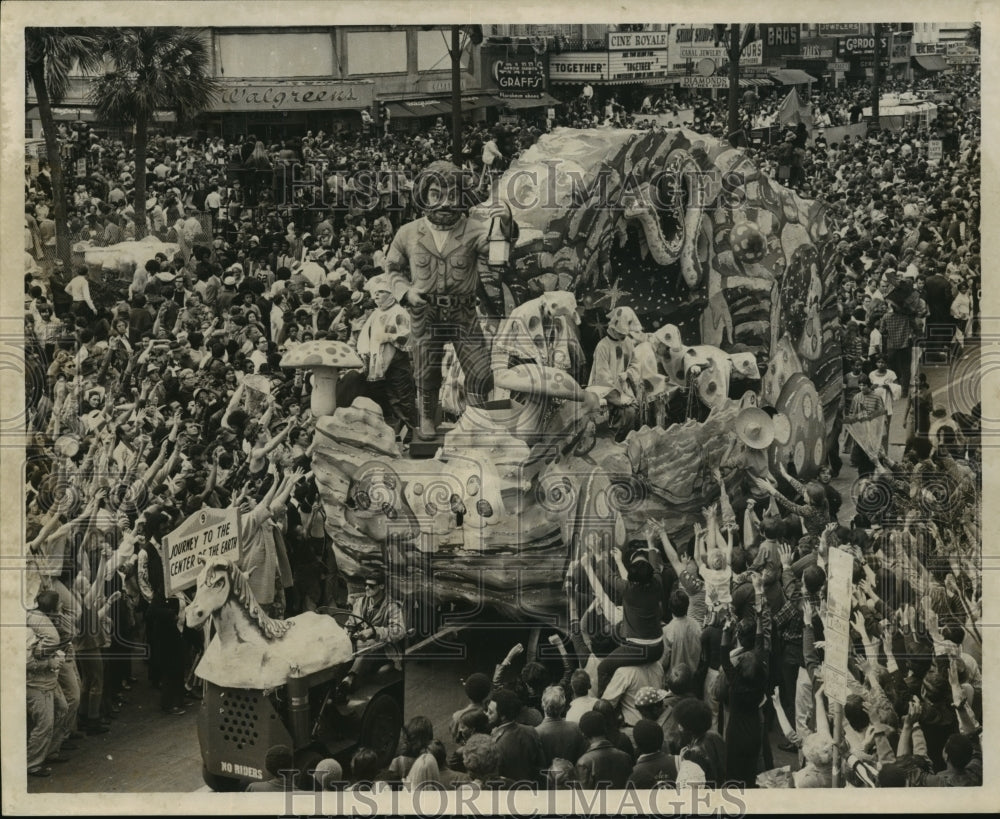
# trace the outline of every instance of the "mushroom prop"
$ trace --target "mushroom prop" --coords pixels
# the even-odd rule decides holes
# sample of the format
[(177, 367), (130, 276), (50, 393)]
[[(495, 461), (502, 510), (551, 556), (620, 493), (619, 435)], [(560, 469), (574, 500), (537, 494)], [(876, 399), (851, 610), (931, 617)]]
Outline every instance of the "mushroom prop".
[(336, 408), (336, 388), (341, 370), (359, 368), (363, 367), (363, 363), (355, 350), (345, 343), (331, 340), (315, 340), (298, 345), (286, 352), (279, 364), (283, 367), (303, 368), (311, 370), (313, 379), (310, 407), (313, 415), (319, 417), (332, 414)]
[[(826, 445), (827, 430), (820, 397), (813, 382), (804, 374), (798, 373), (792, 375), (784, 386), (775, 407), (777, 411), (775, 419), (784, 415), (790, 428), (790, 437), (772, 449), (772, 465), (785, 464), (791, 458), (800, 481), (809, 481), (815, 476), (826, 461), (827, 452)], [(782, 422), (777, 424), (784, 427)]]
[(586, 397), (585, 392), (569, 374), (559, 369), (530, 363), (525, 363), (497, 373), (495, 377), (495, 386), (525, 396), (525, 405), (519, 416), (511, 433), (525, 441), (534, 440), (541, 432), (545, 412), (549, 398), (557, 398), (581, 403)]

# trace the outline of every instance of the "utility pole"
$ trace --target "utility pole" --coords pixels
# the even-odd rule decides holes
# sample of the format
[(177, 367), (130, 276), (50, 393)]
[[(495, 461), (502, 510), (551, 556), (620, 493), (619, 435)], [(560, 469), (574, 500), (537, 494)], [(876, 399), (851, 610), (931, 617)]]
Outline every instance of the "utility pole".
[(461, 49), (460, 45), (461, 31), (459, 26), (453, 25), (451, 29), (451, 44), (450, 55), (451, 59), (452, 123), (452, 163), (458, 166), (462, 166), (462, 119), (461, 96)]
[(743, 50), (739, 23), (729, 23), (729, 144), (738, 148), (743, 141), (740, 125), (740, 54)]
[(870, 125), (870, 130), (877, 131), (880, 129), (880, 111), (879, 107), (880, 91), (880, 82), (881, 36), (882, 26), (878, 23), (874, 23), (874, 59), (872, 83), (872, 122)]

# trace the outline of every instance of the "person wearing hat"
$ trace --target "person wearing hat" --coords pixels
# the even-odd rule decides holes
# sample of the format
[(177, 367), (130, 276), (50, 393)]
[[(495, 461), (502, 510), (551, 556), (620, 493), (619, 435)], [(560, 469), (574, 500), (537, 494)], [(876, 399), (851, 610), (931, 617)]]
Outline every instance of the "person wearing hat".
[(610, 409), (609, 426), (616, 431), (616, 440), (621, 441), (634, 426), (638, 412), (637, 399), (634, 388), (640, 377), (639, 364), (635, 355), (635, 345), (645, 339), (642, 326), (633, 309), (629, 307), (615, 307), (608, 316), (608, 323), (605, 337), (599, 341), (594, 350), (592, 367), (587, 386), (609, 388), (610, 390), (605, 397)]
[(765, 411), (753, 406), (747, 406), (740, 410), (734, 425), (734, 435), (727, 451), (720, 460), (723, 465), (738, 465), (746, 469), (750, 476), (768, 481), (773, 480), (769, 470), (768, 450), (775, 438), (775, 426), (771, 418)]
[[(392, 291), (392, 281), (387, 273), (369, 279), (365, 287), (375, 303), (375, 309), (362, 323), (357, 340), (357, 351), (365, 365), (364, 373), (350, 380), (345, 376), (341, 382), (344, 393), (344, 406), (348, 406), (359, 393), (376, 401), (382, 407), (386, 421), (395, 426), (402, 424), (409, 429), (412, 436), (417, 430), (418, 422), (414, 373), (409, 350), (409, 339), (411, 332), (410, 314), (397, 303)], [(363, 299), (364, 294), (358, 291), (357, 295)]]
[(517, 228), (507, 205), (490, 207), (484, 220), (469, 221), (465, 194), (471, 181), (459, 168), (442, 159), (429, 164), (414, 182), (414, 199), (425, 215), (399, 228), (386, 255), (395, 298), (404, 300), (410, 312), (419, 416), (419, 434), (427, 440), (436, 436), (442, 363), (446, 332), (451, 332), (456, 353), (466, 378), (465, 393), (469, 406), (484, 406), (494, 386), (488, 348), (483, 338), (477, 314), (477, 295), (484, 313), (499, 316), (502, 302), (497, 270), (489, 266), (489, 232), (492, 226), (507, 243), (517, 238)]
[(352, 611), (355, 616), (351, 626), (358, 648), (379, 646), (356, 658), (350, 670), (340, 684), (340, 690), (346, 693), (352, 692), (357, 676), (388, 661), (398, 668), (401, 656), (400, 645), (406, 633), (403, 611), (399, 603), (391, 599), (386, 592), (386, 575), (383, 569), (372, 569), (366, 574), (363, 593), (356, 596), (352, 604)]

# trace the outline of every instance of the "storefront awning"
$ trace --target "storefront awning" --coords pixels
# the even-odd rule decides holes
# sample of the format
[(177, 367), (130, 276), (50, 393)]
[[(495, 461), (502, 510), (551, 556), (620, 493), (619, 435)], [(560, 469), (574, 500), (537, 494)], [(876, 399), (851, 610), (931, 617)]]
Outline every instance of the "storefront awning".
[(800, 69), (777, 69), (771, 72), (771, 77), (780, 84), (785, 85), (796, 85), (815, 82), (815, 78)]
[(469, 111), (484, 108), (502, 106), (504, 101), (491, 95), (486, 94), (475, 97), (466, 97), (462, 99), (462, 107), (463, 111)]
[(405, 102), (387, 102), (386, 106), (392, 118), (401, 118), (431, 116), (439, 116), (451, 113), (451, 103), (440, 100), (412, 100)]
[[(52, 107), (52, 112), (54, 121), (73, 121), (94, 122), (98, 121), (93, 108)], [(176, 122), (176, 113), (172, 111), (154, 111), (153, 122)], [(41, 119), (39, 108), (35, 106), (27, 110), (25, 116), (26, 121)]]
[(940, 55), (919, 55), (912, 58), (915, 63), (921, 68), (927, 71), (941, 71), (948, 70), (949, 66), (945, 60)]
[[(97, 118), (92, 108), (75, 108), (53, 106), (52, 111), (53, 119), (57, 121), (74, 121), (95, 122)], [(25, 119), (27, 121), (41, 119), (40, 109), (36, 106), (26, 110)]]
[(498, 104), (507, 109), (512, 110), (527, 109), (541, 107), (550, 107), (563, 104), (548, 93), (543, 93), (542, 97), (538, 99), (526, 99), (522, 98), (512, 99), (500, 99)]
[(768, 78), (761, 78), (757, 77), (745, 78), (740, 77), (739, 83), (740, 87), (749, 87), (772, 86), (772, 81)]
[[(450, 116), (452, 112), (452, 99), (448, 97), (390, 101), (386, 103), (391, 118), (403, 118), (437, 116)], [(481, 108), (501, 105), (502, 101), (488, 94), (471, 95), (462, 98), (462, 110), (465, 112)]]

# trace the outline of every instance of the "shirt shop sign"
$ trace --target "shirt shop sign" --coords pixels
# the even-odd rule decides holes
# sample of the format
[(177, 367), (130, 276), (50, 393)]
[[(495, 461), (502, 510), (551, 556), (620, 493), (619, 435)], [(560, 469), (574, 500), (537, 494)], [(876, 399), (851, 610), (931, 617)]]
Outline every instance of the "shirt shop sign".
[(374, 83), (311, 82), (307, 83), (273, 83), (241, 83), (224, 86), (216, 95), (212, 111), (266, 111), (362, 109), (374, 103)]

